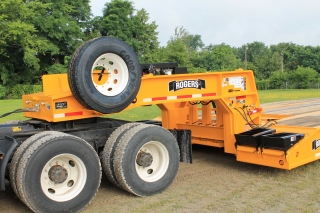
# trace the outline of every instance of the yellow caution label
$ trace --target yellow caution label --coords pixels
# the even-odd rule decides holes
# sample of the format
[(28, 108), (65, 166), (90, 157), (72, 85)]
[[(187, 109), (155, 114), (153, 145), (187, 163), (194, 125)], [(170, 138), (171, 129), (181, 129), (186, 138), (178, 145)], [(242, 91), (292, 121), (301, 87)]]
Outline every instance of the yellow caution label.
[(12, 127), (12, 131), (14, 132), (18, 132), (22, 130), (21, 127)]

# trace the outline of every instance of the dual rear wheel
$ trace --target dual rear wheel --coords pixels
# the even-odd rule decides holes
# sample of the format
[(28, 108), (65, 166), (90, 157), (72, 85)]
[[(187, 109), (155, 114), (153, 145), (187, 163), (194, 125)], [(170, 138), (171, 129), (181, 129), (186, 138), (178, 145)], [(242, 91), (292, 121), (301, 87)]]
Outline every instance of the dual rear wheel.
[(89, 204), (97, 192), (100, 185), (101, 175), (101, 167), (99, 158), (96, 152), (87, 142), (80, 138), (64, 133), (51, 131), (36, 134), (29, 138), (18, 148), (13, 157), (10, 169), (10, 181), (13, 188), (18, 197), (31, 209), (36, 212), (67, 212), (72, 211), (76, 212), (81, 210)]
[(89, 143), (80, 138), (67, 134), (54, 131), (42, 132), (34, 135), (21, 144), (13, 156), (10, 168), (10, 179), (13, 189), (19, 198), (31, 209), (36, 212), (79, 212), (91, 202), (98, 190), (101, 179), (101, 172), (100, 159), (102, 160), (103, 169), (109, 180), (117, 186), (137, 196), (149, 196), (163, 191), (168, 188), (173, 181), (177, 173), (179, 165), (179, 148), (172, 134), (162, 127), (151, 125), (131, 123), (122, 126), (115, 130), (109, 138), (99, 158), (96, 152)]
[(173, 135), (165, 129), (159, 126), (143, 124), (125, 124), (114, 131), (107, 142), (107, 144), (101, 154), (102, 167), (109, 180), (117, 186), (133, 194), (140, 196), (147, 196), (162, 192), (172, 183), (177, 173), (179, 165), (179, 149), (176, 141)]

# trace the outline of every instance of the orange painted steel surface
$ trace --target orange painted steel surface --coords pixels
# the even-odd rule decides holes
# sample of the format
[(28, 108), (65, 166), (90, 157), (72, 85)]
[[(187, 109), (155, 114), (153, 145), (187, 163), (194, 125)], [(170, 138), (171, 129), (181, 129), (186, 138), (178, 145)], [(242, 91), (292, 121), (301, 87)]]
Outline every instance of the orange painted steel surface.
[(42, 77), (43, 85), (43, 92), (27, 95), (22, 96), (23, 108), (29, 108), (35, 110), (35, 112), (25, 112), (24, 116), (48, 121), (55, 122), (71, 120), (101, 116), (102, 114), (95, 111), (87, 109), (80, 104), (74, 97), (71, 92), (68, 83), (68, 79), (66, 74), (58, 74), (54, 75), (45, 75)]
[(280, 150), (268, 149), (263, 149), (263, 152), (257, 150), (253, 147), (238, 146), (236, 155), (238, 161), (246, 162), (256, 164), (285, 169), (289, 170), (313, 161), (320, 159), (320, 148), (315, 150), (312, 143), (320, 143), (320, 126), (319, 128), (291, 126), (286, 126), (276, 125), (271, 128), (275, 128), (277, 132), (290, 132), (301, 133), (305, 134), (305, 137), (287, 151), (285, 152)]
[[(235, 146), (235, 134), (249, 130), (248, 122), (244, 118), (244, 114), (251, 117), (249, 123), (260, 125), (270, 119), (280, 119), (287, 116), (264, 115), (260, 104), (252, 71), (236, 70), (237, 71), (171, 75), (163, 75), (155, 76), (151, 74), (143, 76), (140, 89), (134, 102), (127, 109), (155, 104), (161, 109), (162, 114), (161, 119), (163, 127), (169, 129), (188, 129), (192, 131), (192, 143), (223, 148), (225, 152), (235, 154), (239, 161), (285, 169), (291, 169), (320, 158), (320, 151), (313, 150), (312, 146), (320, 137), (320, 128), (285, 126), (277, 125), (271, 126), (278, 132), (292, 132), (304, 134), (306, 136), (286, 152), (270, 148), (258, 149), (254, 147), (241, 145)], [(24, 112), (26, 117), (55, 122), (102, 116), (102, 114), (84, 107), (75, 99), (69, 89), (67, 74), (43, 75), (43, 92), (23, 96), (23, 108), (29, 108), (35, 112)]]

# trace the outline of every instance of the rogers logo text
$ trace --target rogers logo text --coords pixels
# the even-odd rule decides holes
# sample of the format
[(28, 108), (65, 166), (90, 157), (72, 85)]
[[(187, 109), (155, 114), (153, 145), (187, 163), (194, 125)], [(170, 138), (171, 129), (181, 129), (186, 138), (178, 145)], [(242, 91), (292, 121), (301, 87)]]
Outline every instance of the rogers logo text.
[(199, 79), (197, 80), (189, 80), (177, 81), (173, 81), (169, 82), (169, 91), (176, 91), (181, 89), (190, 88), (200, 89), (205, 88), (205, 80)]

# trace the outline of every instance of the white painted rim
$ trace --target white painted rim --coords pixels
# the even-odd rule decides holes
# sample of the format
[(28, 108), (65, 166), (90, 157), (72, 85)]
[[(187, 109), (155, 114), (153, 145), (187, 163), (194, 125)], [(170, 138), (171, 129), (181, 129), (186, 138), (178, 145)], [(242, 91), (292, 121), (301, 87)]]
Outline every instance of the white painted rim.
[(169, 154), (167, 148), (161, 143), (157, 141), (150, 141), (142, 146), (139, 150), (150, 154), (151, 154), (153, 158), (153, 161), (151, 165), (147, 167), (144, 167), (137, 164), (137, 158), (139, 153), (137, 153), (135, 163), (136, 172), (141, 179), (147, 182), (153, 182), (157, 181), (163, 177), (167, 171), (169, 166)]
[(97, 84), (92, 78), (92, 81), (97, 90), (102, 94), (106, 96), (115, 96), (119, 94), (126, 88), (129, 78), (129, 73), (128, 68), (124, 60), (119, 56), (115, 54), (111, 53), (105, 53), (97, 58), (94, 63), (92, 67), (91, 72), (93, 72), (94, 71), (96, 67), (104, 67), (105, 69), (104, 74), (103, 72), (102, 78), (108, 78), (108, 80), (103, 84)]
[[(61, 154), (54, 157), (50, 160), (47, 163), (44, 167), (41, 174), (41, 179), (40, 181), (42, 190), (46, 196), (52, 200), (59, 202), (63, 202), (68, 201), (76, 197), (83, 189), (87, 179), (87, 171), (85, 166), (82, 160), (73, 154), (69, 154), (65, 153), (66, 154)], [(56, 165), (59, 165), (66, 169), (68, 173), (68, 177), (63, 183), (57, 184), (50, 180), (48, 173), (51, 167)]]

